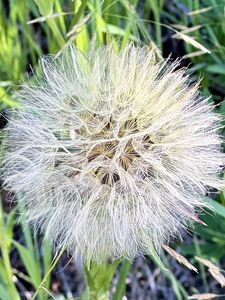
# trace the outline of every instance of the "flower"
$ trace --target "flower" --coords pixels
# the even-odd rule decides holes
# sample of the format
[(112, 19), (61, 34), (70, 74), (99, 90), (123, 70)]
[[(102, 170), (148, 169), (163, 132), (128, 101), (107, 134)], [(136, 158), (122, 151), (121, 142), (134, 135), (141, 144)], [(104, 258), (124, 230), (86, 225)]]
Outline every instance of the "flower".
[(178, 62), (171, 63), (167, 60), (156, 62), (153, 51), (129, 44), (120, 53), (116, 53), (111, 45), (105, 46), (84, 54), (72, 46), (58, 57), (48, 56), (40, 60), (39, 67), (29, 81), (23, 85), (17, 95), (22, 107), (14, 112), (5, 131), (7, 136), (4, 149), (3, 176), (5, 188), (18, 193), (25, 208), (27, 219), (45, 233), (46, 238), (56, 242), (57, 247), (65, 247), (75, 256), (80, 255), (84, 261), (92, 259), (98, 262), (123, 256), (131, 258), (138, 254), (149, 253), (151, 248), (160, 249), (161, 245), (179, 236), (189, 221), (197, 218), (197, 212), (205, 205), (201, 197), (212, 187), (220, 190), (225, 184), (218, 176), (222, 169), (224, 157), (221, 151), (220, 122), (220, 116), (213, 112), (213, 106), (198, 93), (198, 84), (189, 84), (189, 78), (184, 69), (178, 69)]

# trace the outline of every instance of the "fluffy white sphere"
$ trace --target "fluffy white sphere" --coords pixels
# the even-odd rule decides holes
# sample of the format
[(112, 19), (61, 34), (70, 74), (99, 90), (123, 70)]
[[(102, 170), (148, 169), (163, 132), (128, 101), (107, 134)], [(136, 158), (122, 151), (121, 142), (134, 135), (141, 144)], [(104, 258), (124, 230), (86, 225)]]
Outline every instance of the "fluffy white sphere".
[(130, 44), (118, 54), (109, 45), (83, 54), (72, 46), (58, 57), (44, 57), (40, 62), (40, 67), (28, 83), (23, 85), (17, 95), (22, 107), (14, 112), (7, 126), (4, 158), (3, 175), (5, 187), (21, 195), (28, 219), (44, 232), (47, 238), (56, 242), (58, 247), (65, 247), (76, 256), (80, 255), (84, 261), (91, 259), (101, 262), (108, 258), (127, 257), (148, 253), (152, 246), (159, 250), (161, 243), (166, 243), (178, 236), (189, 220), (196, 218), (196, 211), (204, 205), (201, 199), (209, 187), (221, 188), (223, 183), (218, 177), (224, 161), (224, 157), (220, 149), (221, 139), (218, 133), (220, 117), (214, 113), (212, 105), (198, 94), (198, 84), (189, 85), (189, 80), (184, 70), (177, 70), (177, 63), (169, 63), (167, 59), (156, 63), (153, 51)]

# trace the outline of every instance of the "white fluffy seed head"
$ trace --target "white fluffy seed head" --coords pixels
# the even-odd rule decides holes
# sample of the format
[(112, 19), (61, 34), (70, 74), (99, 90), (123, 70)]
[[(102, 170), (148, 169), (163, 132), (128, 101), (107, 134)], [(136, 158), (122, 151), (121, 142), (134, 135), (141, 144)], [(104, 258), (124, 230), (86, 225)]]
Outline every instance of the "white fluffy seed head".
[(156, 63), (153, 51), (130, 44), (118, 54), (111, 45), (83, 54), (72, 46), (59, 57), (45, 57), (40, 61), (39, 68), (27, 84), (23, 85), (16, 97), (21, 100), (21, 108), (14, 112), (7, 128), (3, 168), (4, 187), (21, 195), (21, 199), (26, 210), (27, 219), (44, 232), (47, 239), (55, 241), (58, 247), (65, 247), (76, 256), (80, 255), (84, 261), (91, 259), (101, 262), (107, 259), (123, 256), (131, 258), (138, 254), (148, 253), (152, 246), (159, 250), (160, 245), (180, 235), (181, 230), (186, 227), (188, 221), (196, 218), (196, 211), (205, 205), (201, 199), (209, 187), (220, 189), (224, 184), (218, 177), (224, 162), (224, 157), (220, 149), (221, 139), (218, 133), (220, 117), (214, 113), (212, 105), (198, 94), (198, 84), (190, 85), (184, 70), (177, 70), (178, 63), (169, 63), (167, 59)]

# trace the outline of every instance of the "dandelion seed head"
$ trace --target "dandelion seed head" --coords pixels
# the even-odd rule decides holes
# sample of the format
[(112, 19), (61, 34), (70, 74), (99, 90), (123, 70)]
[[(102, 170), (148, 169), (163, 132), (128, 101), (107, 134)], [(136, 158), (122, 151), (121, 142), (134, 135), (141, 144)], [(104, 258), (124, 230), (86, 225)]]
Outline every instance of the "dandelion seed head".
[(213, 106), (198, 93), (198, 84), (190, 84), (189, 79), (184, 69), (178, 69), (178, 62), (171, 63), (167, 60), (156, 62), (153, 51), (130, 44), (117, 54), (111, 46), (105, 46), (84, 54), (72, 46), (58, 57), (48, 56), (40, 60), (39, 67), (29, 81), (23, 85), (16, 95), (21, 104), (21, 108), (13, 112), (5, 131), (6, 137), (2, 170), (5, 188), (19, 194), (25, 208), (27, 220), (44, 233), (47, 239), (54, 241), (59, 248), (65, 247), (75, 256), (80, 255), (84, 261), (93, 259), (99, 262), (123, 256), (131, 258), (138, 254), (147, 254), (152, 246), (157, 249), (180, 235), (190, 220), (194, 220), (199, 209), (204, 206), (202, 198), (211, 186), (217, 189), (222, 188), (224, 182), (217, 177), (223, 167), (224, 157), (221, 151), (220, 122), (220, 116), (213, 112)]

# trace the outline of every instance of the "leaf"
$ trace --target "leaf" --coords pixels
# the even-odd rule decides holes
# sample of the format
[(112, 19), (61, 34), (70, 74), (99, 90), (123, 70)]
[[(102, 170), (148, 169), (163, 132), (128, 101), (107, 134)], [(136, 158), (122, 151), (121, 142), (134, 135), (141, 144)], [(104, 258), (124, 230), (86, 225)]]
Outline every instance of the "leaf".
[(42, 16), (44, 16), (49, 15), (53, 13), (53, 10), (54, 0), (35, 0), (35, 2), (37, 5)]
[(65, 248), (63, 248), (60, 252), (56, 254), (52, 261), (49, 269), (48, 270), (45, 274), (33, 295), (31, 299), (31, 300), (35, 300), (37, 295), (38, 295), (39, 291), (40, 293), (42, 289), (47, 280), (47, 279), (58, 262), (65, 250)]
[(10, 294), (8, 292), (6, 287), (0, 283), (0, 299), (3, 300), (10, 299)]
[(34, 253), (34, 247), (32, 234), (31, 230), (28, 225), (26, 221), (26, 217), (24, 213), (25, 212), (25, 208), (23, 202), (22, 200), (21, 202), (21, 195), (17, 195), (18, 203), (17, 205), (19, 210), (20, 216), (20, 223), (22, 227), (25, 240), (26, 244), (26, 248), (32, 253)]
[(0, 101), (7, 105), (8, 106), (15, 107), (19, 107), (19, 103), (16, 103), (18, 102), (12, 100), (9, 95), (8, 96), (7, 90), (0, 86)]
[(217, 214), (225, 218), (225, 207), (218, 202), (208, 197), (204, 197), (204, 201), (210, 205)]
[[(44, 240), (43, 243), (43, 256), (44, 268), (46, 274), (47, 272), (50, 267), (52, 259), (52, 246), (49, 241)], [(50, 285), (51, 278), (49, 276), (46, 281), (46, 288), (49, 289)]]
[(155, 263), (161, 268), (165, 271), (166, 271), (170, 272), (169, 271), (165, 266), (162, 261), (154, 247), (151, 245), (149, 245), (150, 251), (150, 255)]
[(122, 299), (125, 293), (126, 285), (126, 280), (127, 274), (130, 269), (131, 265), (131, 262), (125, 259), (122, 263), (119, 273), (119, 277), (115, 292), (112, 299), (114, 300), (118, 300)]
[[(102, 32), (107, 33), (113, 34), (115, 35), (124, 36), (126, 35), (126, 31), (125, 30), (121, 28), (111, 24), (106, 24), (105, 22), (105, 26), (102, 27)], [(134, 36), (135, 35), (130, 34), (129, 37), (130, 40), (137, 42), (139, 42), (139, 39)]]
[(225, 65), (221, 64), (213, 64), (206, 68), (206, 70), (210, 73), (222, 75), (225, 75)]
[(8, 248), (10, 248), (12, 240), (13, 234), (14, 220), (15, 214), (15, 210), (12, 210), (7, 216), (7, 218), (5, 226), (3, 230), (3, 231), (5, 238), (5, 242)]
[(36, 288), (38, 287), (41, 281), (41, 277), (37, 263), (34, 257), (34, 254), (31, 252), (26, 248), (24, 246), (13, 240), (13, 243), (17, 249), (20, 255), (24, 265), (32, 281), (32, 282)]
[(0, 256), (0, 281), (4, 286), (6, 283), (6, 277), (4, 265), (3, 260)]
[(223, 99), (222, 103), (220, 105), (219, 110), (221, 113), (225, 113), (225, 99)]

